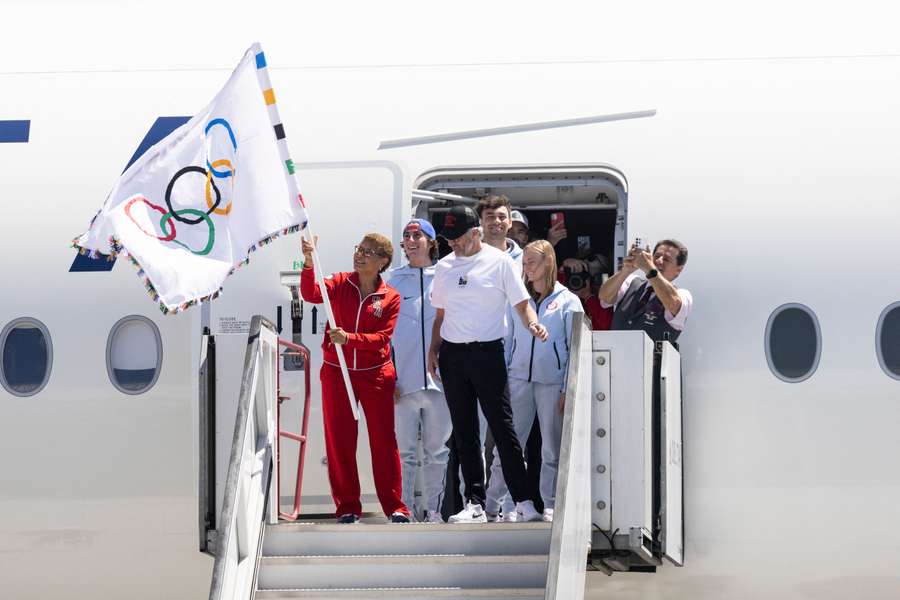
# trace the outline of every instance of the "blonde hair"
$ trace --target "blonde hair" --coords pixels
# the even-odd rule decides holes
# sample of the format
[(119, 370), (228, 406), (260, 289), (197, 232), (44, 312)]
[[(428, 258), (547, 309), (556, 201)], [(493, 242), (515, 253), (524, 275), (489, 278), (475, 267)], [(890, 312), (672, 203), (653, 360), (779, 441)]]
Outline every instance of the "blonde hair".
[(542, 295), (537, 294), (531, 281), (529, 281), (523, 270), (523, 277), (527, 290), (532, 296), (541, 298), (545, 297), (551, 293), (555, 285), (557, 278), (557, 267), (555, 250), (552, 245), (546, 240), (535, 240), (525, 246), (523, 252), (531, 251), (542, 256), (548, 268), (544, 276), (544, 282), (546, 289), (545, 293)]
[(379, 273), (383, 272), (390, 266), (393, 259), (393, 247), (390, 239), (378, 233), (372, 232), (367, 234), (362, 238), (362, 242), (370, 242), (375, 248), (378, 256), (388, 259), (387, 263), (379, 270)]

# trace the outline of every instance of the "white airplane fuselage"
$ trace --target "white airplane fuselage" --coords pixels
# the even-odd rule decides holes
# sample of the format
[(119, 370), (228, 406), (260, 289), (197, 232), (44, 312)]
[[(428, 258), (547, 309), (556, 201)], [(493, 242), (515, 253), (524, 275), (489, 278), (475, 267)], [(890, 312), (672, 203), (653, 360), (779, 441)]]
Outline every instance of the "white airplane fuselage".
[[(878, 364), (876, 331), (879, 315), (900, 297), (893, 259), (900, 200), (899, 58), (839, 58), (331, 69), (278, 68), (278, 56), (269, 56), (272, 79), (326, 271), (351, 270), (352, 247), (367, 231), (381, 231), (399, 242), (399, 230), (412, 213), (411, 189), (421, 174), (440, 166), (611, 165), (628, 179), (628, 233), (648, 240), (676, 237), (690, 247), (690, 260), (676, 284), (691, 289), (696, 304), (680, 341), (684, 367), (685, 566), (662, 566), (656, 574), (589, 575), (588, 598), (797, 598), (892, 597), (900, 591), (900, 543), (892, 533), (900, 523), (900, 387)], [(197, 360), (201, 310), (165, 316), (148, 297), (131, 264), (121, 258), (110, 272), (70, 272), (72, 239), (83, 231), (151, 124), (160, 116), (190, 115), (206, 104), (228, 76), (221, 70), (92, 73), (0, 74), (0, 119), (30, 119), (28, 143), (0, 143), (0, 204), (3, 216), (0, 327), (21, 316), (40, 320), (52, 337), (52, 369), (46, 386), (34, 396), (17, 397), (0, 388), (0, 557), (0, 579), (6, 598), (186, 598), (206, 595), (213, 561), (197, 551)], [(277, 276), (300, 258), (298, 235), (290, 235), (262, 249), (225, 282), (224, 294), (211, 305), (214, 333), (222, 319), (262, 314), (274, 320), (278, 304), (288, 313), (289, 295)], [(145, 315), (159, 327), (163, 361), (156, 384), (144, 394), (126, 395), (111, 385), (105, 359), (110, 328), (125, 315)], [(765, 330), (772, 311), (786, 303), (802, 303), (816, 315), (821, 333), (821, 357), (812, 377), (794, 384), (779, 380), (766, 363)], [(378, 151), (381, 140), (646, 109), (658, 111), (647, 118)], [(328, 496), (317, 420), (307, 473), (310, 495)], [(303, 339), (313, 350), (313, 406), (318, 403), (321, 328)]]

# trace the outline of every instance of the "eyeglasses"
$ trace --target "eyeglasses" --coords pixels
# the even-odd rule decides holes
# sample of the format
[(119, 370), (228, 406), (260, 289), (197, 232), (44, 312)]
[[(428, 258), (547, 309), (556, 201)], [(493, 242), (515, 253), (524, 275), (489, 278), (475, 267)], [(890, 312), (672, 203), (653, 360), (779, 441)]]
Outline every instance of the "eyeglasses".
[(380, 251), (362, 247), (357, 244), (354, 248), (354, 253), (362, 256), (366, 258), (371, 258), (375, 256), (384, 256), (384, 253)]

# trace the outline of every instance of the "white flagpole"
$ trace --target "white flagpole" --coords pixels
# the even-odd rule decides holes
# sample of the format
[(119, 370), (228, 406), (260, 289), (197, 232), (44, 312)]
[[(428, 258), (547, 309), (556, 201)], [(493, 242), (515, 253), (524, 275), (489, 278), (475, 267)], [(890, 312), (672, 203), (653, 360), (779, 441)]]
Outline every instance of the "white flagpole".
[[(255, 56), (257, 75), (263, 97), (268, 109), (268, 113), (278, 141), (278, 149), (286, 170), (285, 175), (294, 201), (302, 202), (299, 190), (299, 184), (290, 155), (283, 126), (275, 99), (275, 96), (268, 73), (266, 60), (259, 44), (255, 43), (250, 47)], [(324, 273), (319, 262), (317, 250), (313, 249), (313, 265), (316, 282), (319, 286), (323, 297), (323, 303), (329, 324), (332, 329), (336, 328), (333, 312), (324, 282)], [(342, 347), (335, 343), (340, 367), (345, 385), (352, 413), (355, 420), (359, 420), (359, 415), (356, 400), (353, 391)], [(307, 221), (305, 232), (308, 236), (309, 241), (313, 243), (314, 238), (311, 231), (308, 207), (304, 206), (306, 211)]]
[[(316, 281), (320, 288), (327, 319), (331, 329), (336, 329), (336, 324), (333, 312), (324, 281), (324, 273), (322, 269), (311, 228), (309, 224), (310, 220), (307, 206), (307, 227), (301, 232), (301, 236), (305, 234), (308, 240), (315, 247), (312, 254), (314, 274)], [(352, 387), (342, 345), (335, 344), (337, 356), (345, 385), (353, 416), (355, 420), (359, 419), (358, 409), (354, 393)]]

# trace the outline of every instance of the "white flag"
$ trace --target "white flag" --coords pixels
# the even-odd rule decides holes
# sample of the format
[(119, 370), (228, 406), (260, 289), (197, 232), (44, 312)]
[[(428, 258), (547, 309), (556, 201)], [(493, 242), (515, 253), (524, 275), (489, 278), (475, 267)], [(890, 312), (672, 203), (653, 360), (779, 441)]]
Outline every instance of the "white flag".
[(73, 242), (82, 253), (125, 254), (134, 262), (149, 292), (164, 312), (178, 312), (199, 301), (217, 297), (226, 277), (247, 260), (250, 252), (279, 236), (305, 227), (306, 215), (294, 176), (294, 166), (288, 154), (285, 136), (261, 49), (257, 43), (248, 50), (221, 91), (205, 109), (148, 150), (122, 174), (87, 231)]

